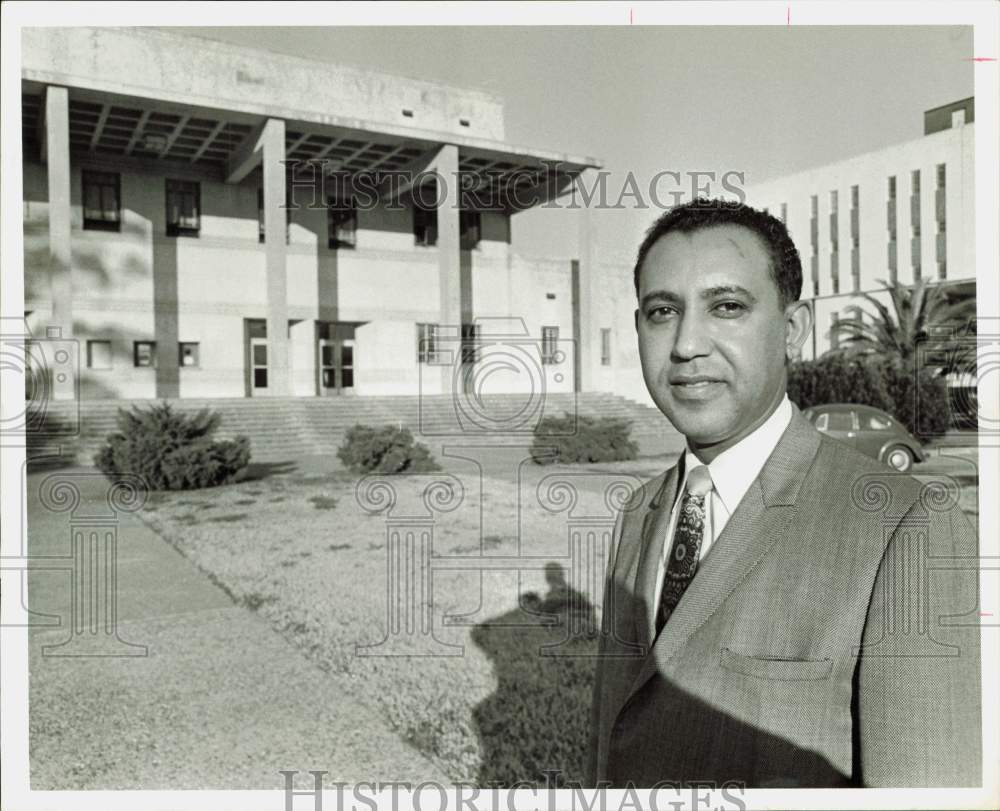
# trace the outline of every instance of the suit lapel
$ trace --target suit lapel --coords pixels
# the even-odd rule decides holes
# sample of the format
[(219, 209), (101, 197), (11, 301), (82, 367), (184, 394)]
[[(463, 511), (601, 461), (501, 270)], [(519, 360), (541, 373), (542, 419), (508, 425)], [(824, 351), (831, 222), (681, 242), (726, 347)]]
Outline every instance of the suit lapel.
[[(773, 452), (702, 563), (680, 602), (649, 651), (629, 691), (629, 699), (652, 675), (681, 649), (690, 637), (715, 611), (785, 532), (794, 514), (797, 494), (819, 447), (819, 435), (793, 404), (792, 420)], [(643, 632), (644, 645), (654, 638), (656, 569), (673, 502), (661, 499), (658, 510), (651, 509), (644, 526), (643, 555), (637, 580), (649, 619)], [(676, 467), (664, 482), (672, 480), (675, 489), (678, 477)]]
[(650, 650), (654, 640), (656, 607), (654, 603), (659, 562), (662, 553), (663, 541), (667, 531), (680, 477), (680, 468), (683, 463), (683, 453), (677, 464), (665, 474), (663, 483), (649, 504), (643, 522), (641, 540), (641, 549), (634, 593), (641, 599), (644, 610), (634, 612), (637, 638), (646, 651)]

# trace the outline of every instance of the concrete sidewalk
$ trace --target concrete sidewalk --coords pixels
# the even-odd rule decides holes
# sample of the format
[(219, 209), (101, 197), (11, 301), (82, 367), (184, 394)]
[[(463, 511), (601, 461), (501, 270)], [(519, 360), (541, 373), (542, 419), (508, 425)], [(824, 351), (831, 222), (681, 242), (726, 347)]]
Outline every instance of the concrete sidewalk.
[[(30, 636), (30, 707), (31, 784), (33, 789), (243, 789), (284, 788), (283, 770), (327, 770), (325, 782), (374, 780), (447, 781), (444, 775), (416, 750), (401, 741), (372, 709), (363, 685), (344, 675), (323, 672), (248, 608), (238, 605), (134, 514), (119, 512), (117, 614), (120, 639), (148, 648), (144, 656), (58, 657), (65, 649), (41, 650), (70, 638), (71, 579), (69, 570), (34, 570), (28, 575), (30, 610), (60, 616), (61, 627), (33, 627)], [(108, 481), (91, 467), (33, 472), (28, 477), (29, 555), (69, 556), (71, 523), (86, 514), (107, 514)], [(39, 487), (50, 474), (74, 482), (83, 496), (73, 514), (48, 510), (40, 502)], [(303, 774), (297, 788), (311, 788), (311, 776)], [(37, 562), (41, 565), (71, 565), (69, 559)]]

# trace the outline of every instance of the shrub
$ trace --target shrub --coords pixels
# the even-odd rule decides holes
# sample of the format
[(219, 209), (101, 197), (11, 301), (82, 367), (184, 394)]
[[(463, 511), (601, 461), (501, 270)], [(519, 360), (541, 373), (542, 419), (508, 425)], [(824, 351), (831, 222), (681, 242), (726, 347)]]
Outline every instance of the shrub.
[(638, 445), (630, 439), (631, 422), (620, 418), (579, 416), (575, 418), (567, 414), (561, 417), (552, 416), (543, 418), (535, 428), (531, 451), (533, 461), (538, 464), (621, 461), (635, 459), (638, 452)]
[(231, 481), (248, 465), (250, 458), (250, 441), (245, 435), (224, 441), (211, 439), (221, 422), (221, 415), (203, 409), (193, 416), (176, 412), (165, 402), (144, 410), (135, 405), (130, 412), (120, 408), (118, 412), (118, 432), (110, 435), (106, 443), (93, 458), (96, 466), (108, 476), (131, 474), (141, 476), (150, 488), (156, 490), (192, 489), (219, 485)]
[(337, 456), (346, 467), (356, 473), (375, 473), (391, 475), (401, 473), (420, 473), (441, 470), (425, 445), (415, 442), (410, 429), (389, 425), (374, 427), (357, 424), (348, 430), (344, 441), (337, 451)]
[(945, 431), (949, 420), (948, 390), (944, 379), (927, 369), (915, 370), (897, 359), (886, 357), (864, 357), (833, 354), (816, 360), (793, 363), (789, 370), (788, 397), (801, 408), (832, 403), (850, 403), (873, 406), (891, 414), (916, 437), (926, 440)]

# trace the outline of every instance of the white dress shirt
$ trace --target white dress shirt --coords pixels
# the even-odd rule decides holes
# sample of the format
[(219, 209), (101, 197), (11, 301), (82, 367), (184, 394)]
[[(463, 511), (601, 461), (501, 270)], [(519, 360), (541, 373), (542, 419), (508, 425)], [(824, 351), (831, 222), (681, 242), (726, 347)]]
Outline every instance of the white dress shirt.
[[(719, 455), (707, 465), (713, 484), (706, 511), (704, 533), (699, 554), (699, 562), (704, 559), (713, 543), (719, 536), (743, 497), (773, 451), (792, 418), (792, 407), (786, 395), (766, 421), (753, 432)], [(656, 605), (659, 605), (660, 595), (673, 540), (674, 532), (688, 472), (703, 463), (688, 448), (684, 456), (684, 477), (677, 492), (665, 538), (661, 539), (662, 547), (657, 577)]]

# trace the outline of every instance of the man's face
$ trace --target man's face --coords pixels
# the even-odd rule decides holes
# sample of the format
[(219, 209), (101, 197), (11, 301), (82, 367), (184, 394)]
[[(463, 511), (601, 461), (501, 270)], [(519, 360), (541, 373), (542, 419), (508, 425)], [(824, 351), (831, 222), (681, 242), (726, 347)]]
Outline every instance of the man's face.
[(687, 437), (693, 450), (705, 448), (711, 457), (734, 444), (763, 423), (785, 392), (786, 319), (769, 269), (770, 258), (761, 240), (750, 229), (725, 224), (689, 233), (670, 232), (653, 245), (640, 267), (639, 304), (636, 327), (644, 380), (655, 403), (681, 433)]

